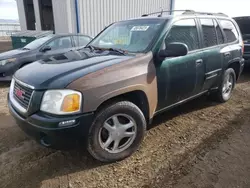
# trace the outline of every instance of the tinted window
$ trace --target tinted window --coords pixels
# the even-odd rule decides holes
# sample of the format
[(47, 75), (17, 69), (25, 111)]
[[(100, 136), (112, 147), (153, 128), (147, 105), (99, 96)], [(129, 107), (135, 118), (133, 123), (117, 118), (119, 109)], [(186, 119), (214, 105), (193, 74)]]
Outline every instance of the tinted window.
[(73, 47), (72, 44), (71, 39), (68, 35), (68, 37), (61, 37), (54, 40), (49, 43), (48, 46), (50, 46), (52, 50), (57, 49), (69, 48)]
[(50, 35), (45, 37), (39, 38), (31, 42), (24, 47), (24, 48), (31, 49), (35, 49), (39, 47), (45, 43), (53, 37), (53, 35)]
[(201, 24), (202, 28), (202, 32), (203, 36), (204, 46), (207, 47), (213, 46), (217, 45), (217, 39), (216, 32), (213, 21), (212, 19), (200, 19)]
[(185, 43), (188, 47), (189, 51), (195, 50), (199, 48), (199, 44), (197, 28), (194, 19), (186, 19), (184, 20), (180, 20), (176, 22), (175, 22), (165, 40), (165, 44), (168, 44), (174, 42), (178, 42)]
[(227, 42), (233, 42), (237, 40), (238, 38), (238, 33), (234, 25), (231, 21), (227, 20), (220, 20), (220, 23), (226, 36), (227, 40)]
[(217, 34), (218, 40), (218, 44), (223, 44), (224, 43), (224, 39), (221, 29), (218, 24), (216, 20), (214, 20), (214, 22)]
[(75, 36), (73, 37), (75, 42), (76, 46), (86, 46), (91, 40), (91, 38), (86, 36)]

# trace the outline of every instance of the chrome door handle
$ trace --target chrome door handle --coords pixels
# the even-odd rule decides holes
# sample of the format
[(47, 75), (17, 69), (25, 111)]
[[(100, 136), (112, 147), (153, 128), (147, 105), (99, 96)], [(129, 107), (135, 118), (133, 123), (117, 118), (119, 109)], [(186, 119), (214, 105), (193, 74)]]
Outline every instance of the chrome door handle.
[(224, 53), (225, 58), (226, 57), (228, 57), (232, 54), (229, 52), (228, 52)]
[(202, 59), (198, 59), (197, 61), (196, 59), (196, 64), (197, 66), (203, 63), (203, 60)]

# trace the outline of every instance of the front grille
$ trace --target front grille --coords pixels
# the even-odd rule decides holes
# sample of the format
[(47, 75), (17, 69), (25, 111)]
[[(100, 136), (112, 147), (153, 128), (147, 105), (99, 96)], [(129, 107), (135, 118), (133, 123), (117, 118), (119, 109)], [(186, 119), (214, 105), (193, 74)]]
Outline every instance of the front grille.
[(21, 106), (27, 110), (29, 105), (29, 101), (30, 102), (33, 91), (32, 89), (27, 87), (16, 81), (15, 81), (13, 93), (14, 98)]

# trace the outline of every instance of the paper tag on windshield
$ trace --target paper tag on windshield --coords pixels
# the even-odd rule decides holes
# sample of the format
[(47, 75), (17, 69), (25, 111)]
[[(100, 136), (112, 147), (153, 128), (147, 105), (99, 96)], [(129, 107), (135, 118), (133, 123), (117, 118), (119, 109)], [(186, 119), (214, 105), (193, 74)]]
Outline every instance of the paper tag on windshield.
[(135, 26), (130, 30), (133, 31), (145, 31), (150, 27), (148, 26)]

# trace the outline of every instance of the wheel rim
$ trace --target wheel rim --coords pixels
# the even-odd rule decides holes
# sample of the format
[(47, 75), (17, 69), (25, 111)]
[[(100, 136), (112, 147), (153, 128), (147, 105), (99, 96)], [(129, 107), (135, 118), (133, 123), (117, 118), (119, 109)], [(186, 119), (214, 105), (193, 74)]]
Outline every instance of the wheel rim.
[(233, 87), (233, 77), (230, 73), (229, 76), (228, 74), (224, 81), (222, 92), (223, 93), (223, 97), (226, 98), (230, 97)]
[(99, 143), (102, 148), (110, 153), (119, 153), (125, 150), (130, 147), (135, 139), (137, 131), (137, 128), (135, 120), (130, 116), (126, 114), (115, 114), (107, 119), (104, 123), (102, 128), (100, 129), (99, 134)]

